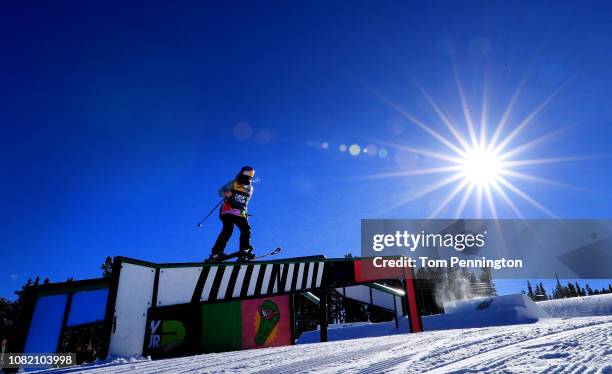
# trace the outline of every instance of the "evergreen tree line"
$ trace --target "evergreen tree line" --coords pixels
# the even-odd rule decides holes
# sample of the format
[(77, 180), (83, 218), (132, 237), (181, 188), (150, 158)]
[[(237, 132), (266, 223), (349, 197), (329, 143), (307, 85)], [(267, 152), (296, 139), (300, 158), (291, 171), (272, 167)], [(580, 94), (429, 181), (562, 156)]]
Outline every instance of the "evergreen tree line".
[(521, 289), (521, 293), (525, 294), (535, 301), (569, 298), (583, 296), (588, 296), (612, 293), (612, 283), (609, 283), (607, 288), (603, 286), (600, 290), (591, 288), (591, 287), (587, 282), (583, 288), (577, 280), (575, 283), (568, 282), (564, 287), (561, 283), (558, 277), (556, 279), (556, 285), (551, 294), (548, 294), (541, 281), (533, 287), (531, 282), (527, 279), (527, 291)]
[[(32, 287), (40, 284), (40, 277), (37, 276), (33, 281), (30, 277), (26, 283), (22, 286), (20, 290), (13, 292), (18, 297), (13, 301), (4, 298), (0, 298), (0, 343), (5, 344), (5, 352), (16, 352), (15, 346), (27, 322), (24, 317), (26, 308), (27, 294)], [(44, 285), (50, 283), (47, 277), (43, 282)]]

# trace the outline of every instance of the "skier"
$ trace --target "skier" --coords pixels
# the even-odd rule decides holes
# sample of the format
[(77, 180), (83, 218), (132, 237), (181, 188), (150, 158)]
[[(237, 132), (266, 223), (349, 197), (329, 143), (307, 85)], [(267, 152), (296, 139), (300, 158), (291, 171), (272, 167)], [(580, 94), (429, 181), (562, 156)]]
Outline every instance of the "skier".
[(253, 187), (251, 183), (254, 175), (254, 169), (249, 166), (244, 166), (235, 178), (220, 188), (219, 195), (225, 198), (220, 210), (220, 216), (223, 226), (221, 231), (213, 247), (209, 260), (214, 261), (223, 257), (226, 245), (232, 234), (235, 225), (240, 229), (240, 240), (239, 249), (242, 253), (241, 257), (250, 258), (254, 256), (252, 253), (253, 248), (250, 243), (250, 226), (247, 219), (247, 206), (253, 192)]

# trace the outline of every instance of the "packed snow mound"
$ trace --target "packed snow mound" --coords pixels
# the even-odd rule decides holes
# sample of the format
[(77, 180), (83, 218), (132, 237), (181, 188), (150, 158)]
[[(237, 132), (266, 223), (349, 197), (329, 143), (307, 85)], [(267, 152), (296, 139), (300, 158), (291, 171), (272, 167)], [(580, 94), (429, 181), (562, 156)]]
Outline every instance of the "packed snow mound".
[(537, 302), (537, 305), (547, 312), (550, 316), (559, 318), (572, 317), (599, 316), (612, 315), (612, 294), (606, 294), (604, 295), (597, 295), (582, 297), (578, 297)]
[(444, 307), (445, 314), (463, 314), (500, 312), (508, 309), (521, 311), (523, 315), (528, 315), (537, 318), (547, 318), (551, 317), (527, 296), (523, 294), (512, 294), (500, 296), (445, 302)]
[(527, 372), (531, 373), (554, 372), (612, 373), (612, 340), (609, 335), (612, 330), (612, 316), (561, 319), (547, 318), (533, 324), (431, 332), (408, 334), (334, 342), (280, 347), (200, 355), (169, 359), (128, 363), (110, 366), (78, 367), (49, 370), (54, 373), (71, 373), (82, 372), (88, 374), (127, 373), (278, 373), (301, 373), (305, 372), (328, 373), (440, 373), (458, 372), (469, 373)]
[(543, 318), (550, 318), (550, 315), (541, 308), (528, 297), (522, 294), (515, 294), (501, 296), (457, 301), (449, 302), (444, 304), (445, 314), (423, 317), (423, 325), (425, 331), (449, 329), (468, 328), (522, 324), (534, 323)]

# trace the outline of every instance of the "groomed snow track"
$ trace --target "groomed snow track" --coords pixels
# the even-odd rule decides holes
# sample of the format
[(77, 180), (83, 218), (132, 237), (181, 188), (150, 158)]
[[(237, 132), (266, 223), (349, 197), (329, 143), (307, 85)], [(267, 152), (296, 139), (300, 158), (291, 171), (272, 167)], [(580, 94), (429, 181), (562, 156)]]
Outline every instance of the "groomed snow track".
[(167, 360), (127, 362), (120, 360), (96, 366), (53, 370), (48, 372), (59, 373), (83, 372), (88, 373), (211, 373), (234, 372), (254, 373), (339, 372), (371, 373), (390, 372), (413, 373), (486, 372), (607, 373), (612, 373), (612, 316), (561, 319), (557, 318), (546, 319), (534, 324), (483, 328), (427, 332), (419, 334), (408, 334), (255, 350), (193, 356)]

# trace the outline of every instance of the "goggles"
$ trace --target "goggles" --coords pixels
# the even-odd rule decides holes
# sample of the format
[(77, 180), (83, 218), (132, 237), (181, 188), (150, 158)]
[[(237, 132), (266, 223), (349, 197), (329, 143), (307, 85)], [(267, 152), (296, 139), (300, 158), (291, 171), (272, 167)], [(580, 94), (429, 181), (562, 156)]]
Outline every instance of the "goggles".
[(242, 175), (247, 176), (251, 178), (255, 177), (254, 176), (254, 170), (246, 170), (241, 172)]

